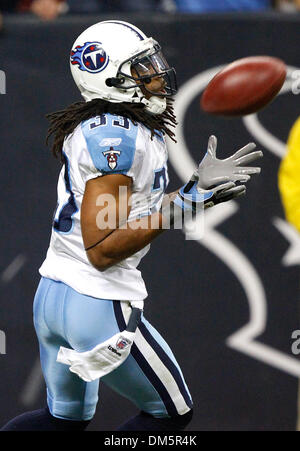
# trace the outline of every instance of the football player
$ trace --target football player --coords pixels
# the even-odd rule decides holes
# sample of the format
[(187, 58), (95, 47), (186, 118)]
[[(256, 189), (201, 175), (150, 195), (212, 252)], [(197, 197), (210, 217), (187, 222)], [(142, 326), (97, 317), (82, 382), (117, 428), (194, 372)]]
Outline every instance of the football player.
[(253, 152), (255, 145), (249, 144), (224, 161), (216, 157), (216, 137), (210, 137), (207, 153), (187, 184), (175, 193), (165, 194), (168, 183), (166, 136), (174, 140), (175, 117), (172, 106), (172, 98), (177, 91), (175, 70), (168, 65), (158, 43), (131, 24), (113, 19), (93, 25), (80, 35), (72, 48), (70, 60), (73, 77), (84, 99), (58, 112), (49, 115), (50, 123), (49, 136), (54, 136), (53, 154), (61, 158), (63, 165), (58, 182), (58, 204), (54, 219), (50, 244), (46, 258), (40, 269), (41, 279), (34, 301), (34, 323), (39, 342), (41, 365), (47, 388), (47, 408), (26, 413), (9, 422), (2, 430), (84, 430), (92, 419), (97, 405), (99, 378), (119, 394), (132, 401), (140, 411), (117, 430), (148, 431), (182, 431), (191, 421), (193, 408), (192, 399), (180, 368), (170, 348), (141, 312), (147, 293), (138, 265), (149, 249), (149, 244), (188, 212), (193, 212), (239, 196), (245, 192), (244, 182), (261, 169), (243, 166), (261, 156), (261, 152)]

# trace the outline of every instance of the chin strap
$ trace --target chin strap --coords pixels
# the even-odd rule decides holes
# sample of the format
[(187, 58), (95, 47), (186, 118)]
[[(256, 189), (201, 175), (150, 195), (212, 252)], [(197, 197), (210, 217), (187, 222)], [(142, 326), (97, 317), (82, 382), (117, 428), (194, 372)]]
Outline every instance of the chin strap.
[(151, 114), (157, 115), (161, 114), (166, 110), (167, 104), (166, 99), (164, 98), (159, 97), (155, 96), (153, 96), (148, 100), (145, 98), (141, 99), (141, 103), (145, 104), (145, 111), (146, 111)]

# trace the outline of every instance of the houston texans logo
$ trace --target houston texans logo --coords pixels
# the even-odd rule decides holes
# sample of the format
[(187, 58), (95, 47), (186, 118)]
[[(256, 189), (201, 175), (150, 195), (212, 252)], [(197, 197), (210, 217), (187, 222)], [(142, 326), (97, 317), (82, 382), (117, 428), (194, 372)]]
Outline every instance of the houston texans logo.
[(79, 70), (86, 71), (92, 73), (97, 73), (105, 69), (108, 63), (109, 59), (100, 42), (87, 42), (82, 46), (76, 46), (74, 50), (72, 50), (70, 56), (70, 60), (72, 65), (78, 65)]
[(118, 156), (120, 156), (121, 152), (122, 151), (114, 150), (113, 147), (112, 148), (111, 146), (109, 151), (102, 152), (104, 156), (106, 156), (108, 164), (108, 165), (111, 169), (115, 169), (117, 167), (118, 161)]

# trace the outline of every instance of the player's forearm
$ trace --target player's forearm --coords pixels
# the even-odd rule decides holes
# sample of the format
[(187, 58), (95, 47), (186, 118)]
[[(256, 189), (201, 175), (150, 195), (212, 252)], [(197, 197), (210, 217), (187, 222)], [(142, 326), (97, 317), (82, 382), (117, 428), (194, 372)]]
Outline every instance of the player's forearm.
[[(103, 271), (129, 257), (145, 247), (150, 243), (165, 230), (169, 229), (172, 222), (172, 218), (164, 216), (159, 211), (151, 215), (143, 217), (139, 219), (127, 222), (111, 232), (100, 242), (87, 250), (87, 254), (91, 264), (99, 270)], [(162, 204), (165, 212), (168, 212), (168, 206), (174, 199), (179, 191), (165, 194)]]
[(162, 223), (162, 215), (158, 212), (134, 221), (129, 222), (125, 225), (111, 232), (105, 239), (95, 246), (87, 251), (88, 257), (92, 265), (101, 271), (103, 271), (129, 257), (145, 247), (150, 243), (165, 230)]

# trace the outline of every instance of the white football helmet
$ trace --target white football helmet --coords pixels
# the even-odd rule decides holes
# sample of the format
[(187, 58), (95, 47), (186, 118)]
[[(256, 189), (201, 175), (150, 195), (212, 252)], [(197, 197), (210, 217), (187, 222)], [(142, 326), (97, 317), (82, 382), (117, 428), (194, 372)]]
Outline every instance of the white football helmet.
[[(170, 68), (163, 55), (159, 44), (152, 38), (147, 38), (145, 34), (135, 26), (123, 21), (111, 20), (98, 23), (90, 27), (81, 34), (75, 42), (71, 52), (70, 61), (71, 71), (75, 82), (86, 101), (99, 98), (115, 103), (126, 102), (144, 104), (147, 111), (153, 114), (162, 114), (166, 108), (166, 97), (174, 95), (177, 91), (176, 74), (174, 68)], [(145, 85), (153, 78), (158, 76), (162, 77), (165, 83), (163, 92), (159, 94), (149, 91)], [(140, 87), (144, 88), (153, 95), (147, 100)], [(134, 69), (137, 76), (132, 76), (131, 69)]]

